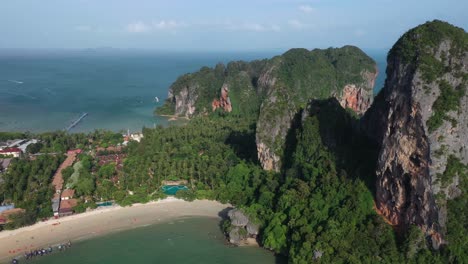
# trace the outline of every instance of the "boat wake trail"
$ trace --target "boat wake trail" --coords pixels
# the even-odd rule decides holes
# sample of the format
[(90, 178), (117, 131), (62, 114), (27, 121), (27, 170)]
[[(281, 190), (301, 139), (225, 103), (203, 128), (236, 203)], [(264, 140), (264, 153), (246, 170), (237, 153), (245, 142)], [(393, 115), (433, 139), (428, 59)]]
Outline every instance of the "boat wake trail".
[(22, 81), (14, 80), (7, 80), (7, 81), (18, 84), (23, 84), (23, 82)]

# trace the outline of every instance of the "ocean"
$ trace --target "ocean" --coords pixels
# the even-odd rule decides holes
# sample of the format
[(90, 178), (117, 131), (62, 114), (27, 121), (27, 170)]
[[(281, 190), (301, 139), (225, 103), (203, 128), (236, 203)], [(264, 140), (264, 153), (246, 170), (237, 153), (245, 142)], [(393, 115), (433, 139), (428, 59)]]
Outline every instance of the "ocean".
[[(214, 67), (218, 62), (226, 63), (232, 60), (250, 60), (268, 58), (283, 53), (279, 51), (262, 52), (202, 53), (192, 53), (188, 52), (168, 53), (147, 51), (98, 50), (68, 51), (50, 51), (46, 50), (36, 51), (0, 51), (0, 131), (19, 131), (42, 132), (64, 129), (83, 113), (89, 113), (71, 132), (85, 132), (97, 129), (107, 129), (115, 131), (127, 130), (138, 131), (143, 127), (152, 127), (159, 124), (167, 125), (167, 118), (153, 116), (154, 108), (162, 104), (167, 95), (168, 88), (180, 75), (195, 71), (204, 66)], [(377, 61), (380, 71), (376, 89), (381, 87), (384, 79), (385, 59), (385, 52), (372, 51), (368, 53)], [(161, 98), (157, 103), (155, 97)]]
[(249, 264), (253, 263), (260, 264), (287, 263), (282, 259), (274, 256), (274, 254), (264, 249), (255, 247), (233, 247), (225, 244), (225, 240), (219, 228), (219, 220), (211, 218), (185, 218), (164, 223), (147, 226), (119, 232), (92, 239), (73, 243), (71, 248), (64, 251), (41, 257), (37, 257), (27, 263), (42, 264), (79, 264), (108, 263), (117, 264), (136, 263), (140, 264), (151, 263), (187, 264), (194, 263), (213, 264), (217, 263), (230, 264)]

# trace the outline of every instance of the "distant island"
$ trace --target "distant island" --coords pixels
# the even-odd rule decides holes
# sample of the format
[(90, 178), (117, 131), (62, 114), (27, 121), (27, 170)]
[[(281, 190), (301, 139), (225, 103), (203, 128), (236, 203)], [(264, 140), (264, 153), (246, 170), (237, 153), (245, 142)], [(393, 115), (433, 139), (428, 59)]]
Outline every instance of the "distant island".
[[(466, 246), (468, 242), (468, 118), (468, 35), (465, 30), (436, 19), (409, 30), (397, 41), (388, 54), (385, 86), (375, 98), (372, 93), (379, 70), (374, 61), (356, 46), (320, 50), (292, 49), (274, 58), (248, 62), (236, 61), (182, 75), (171, 85), (164, 105), (154, 110), (156, 114), (189, 119), (185, 124), (145, 128), (139, 133), (117, 133), (105, 131), (69, 134), (63, 131), (38, 134), (2, 132), (0, 158), (0, 228), (0, 242), (12, 229), (44, 226), (40, 221), (79, 223), (91, 220), (101, 208), (147, 203), (138, 207), (120, 208), (120, 212), (135, 212), (144, 219), (146, 213), (157, 214), (158, 200), (171, 196), (191, 202), (175, 201), (188, 215), (213, 215), (230, 206), (220, 226), (230, 242), (238, 245), (254, 241), (263, 247), (287, 258), (290, 263), (339, 263), (343, 262), (370, 263), (463, 263), (468, 261)], [(175, 195), (166, 190), (176, 188)], [(13, 259), (17, 251), (6, 256)], [(88, 211), (80, 221), (79, 214)]]

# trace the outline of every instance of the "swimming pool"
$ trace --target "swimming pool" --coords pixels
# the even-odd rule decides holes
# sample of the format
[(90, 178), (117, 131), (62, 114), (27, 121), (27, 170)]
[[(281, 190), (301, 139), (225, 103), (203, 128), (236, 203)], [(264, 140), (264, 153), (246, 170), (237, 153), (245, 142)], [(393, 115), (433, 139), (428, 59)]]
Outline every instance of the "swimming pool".
[(188, 188), (186, 186), (182, 185), (164, 185), (166, 186), (162, 186), (162, 189), (165, 194), (170, 195), (174, 195), (180, 190), (188, 190)]
[(112, 201), (108, 201), (106, 202), (96, 203), (97, 207), (99, 207), (112, 206), (113, 204), (113, 202)]

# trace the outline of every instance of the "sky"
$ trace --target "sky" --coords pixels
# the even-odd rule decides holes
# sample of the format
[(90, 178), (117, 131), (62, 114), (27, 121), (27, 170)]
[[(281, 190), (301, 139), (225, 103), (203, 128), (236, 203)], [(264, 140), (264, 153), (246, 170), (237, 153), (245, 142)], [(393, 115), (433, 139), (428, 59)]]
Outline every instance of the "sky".
[(124, 49), (178, 50), (187, 51), (206, 51), (281, 50), (298, 47), (313, 48), (339, 47), (345, 45), (354, 45), (366, 49), (388, 49), (407, 30), (429, 20), (440, 19), (466, 29), (468, 25), (468, 1), (456, 0), (313, 0), (306, 1), (284, 0), (174, 0), (167, 1), (150, 0), (2, 0), (0, 4), (0, 48), (41, 49), (74, 49), (108, 47)]

